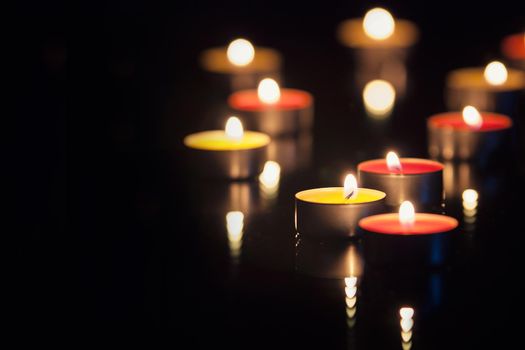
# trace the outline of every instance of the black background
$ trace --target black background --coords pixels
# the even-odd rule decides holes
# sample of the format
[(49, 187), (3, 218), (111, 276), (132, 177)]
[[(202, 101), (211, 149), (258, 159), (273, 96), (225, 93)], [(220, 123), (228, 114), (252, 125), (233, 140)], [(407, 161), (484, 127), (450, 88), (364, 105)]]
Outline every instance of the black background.
[[(42, 329), (57, 304), (66, 304), (72, 321), (93, 337), (102, 332), (127, 335), (160, 329), (174, 345), (189, 339), (196, 346), (299, 347), (400, 349), (395, 305), (382, 306), (390, 300), (388, 289), (383, 294), (364, 288), (357, 329), (353, 334), (346, 329), (341, 281), (318, 279), (294, 273), (293, 194), (300, 189), (333, 184), (346, 169), (354, 169), (359, 161), (383, 155), (390, 146), (409, 156), (426, 156), (425, 117), (444, 110), (443, 93), (445, 73), (457, 67), (481, 65), (498, 56), (501, 37), (524, 29), (525, 7), (518, 2), (366, 2), (362, 1), (284, 2), (273, 1), (176, 3), (164, 4), (135, 1), (99, 3), (85, 2), (68, 10), (57, 4), (28, 4), (20, 6), (16, 33), (20, 35), (11, 56), (17, 61), (16, 118), (20, 131), (13, 159), (20, 172), (16, 204), (18, 222), (27, 230), (19, 249), (22, 257), (20, 325)], [(216, 115), (222, 92), (215, 90), (196, 58), (207, 47), (223, 45), (238, 36), (247, 37), (258, 45), (274, 47), (284, 55), (284, 85), (311, 91), (316, 100), (313, 158), (310, 168), (283, 178), (277, 205), (248, 223), (245, 236), (265, 237), (267, 244), (281, 247), (268, 250), (267, 261), (253, 263), (248, 256), (232, 275), (222, 220), (212, 215), (203, 216), (198, 207), (208, 196), (199, 189), (186, 166), (181, 139), (190, 132), (219, 127), (226, 116)], [(523, 196), (523, 140), (517, 138), (507, 160), (497, 168), (502, 191), (480, 205), (480, 220), (475, 233), (473, 258), (462, 257), (443, 271), (447, 285), (443, 304), (434, 310), (422, 313), (416, 328), (415, 349), (476, 348), (519, 340), (523, 300), (521, 248), (523, 224), (518, 225)], [(407, 95), (396, 106), (390, 130), (380, 136), (367, 131), (359, 95), (348, 90), (351, 61), (348, 53), (335, 39), (336, 24), (347, 18), (362, 16), (370, 6), (386, 6), (395, 16), (416, 21), (422, 35), (410, 58)]]

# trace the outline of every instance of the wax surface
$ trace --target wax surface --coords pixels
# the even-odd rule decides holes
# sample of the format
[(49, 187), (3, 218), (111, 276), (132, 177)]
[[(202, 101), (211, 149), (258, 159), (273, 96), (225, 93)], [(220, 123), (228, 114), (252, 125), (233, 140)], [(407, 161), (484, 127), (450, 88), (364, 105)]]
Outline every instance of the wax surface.
[(458, 226), (458, 221), (451, 217), (443, 215), (422, 213), (416, 213), (415, 222), (409, 227), (402, 225), (399, 221), (399, 213), (391, 213), (385, 214), (375, 215), (364, 218), (359, 221), (359, 226), (363, 229), (367, 231), (384, 234), (399, 235), (421, 235), (438, 233), (450, 231), (454, 229)]
[(268, 145), (270, 142), (270, 137), (264, 133), (249, 131), (245, 131), (242, 139), (238, 140), (234, 140), (227, 138), (223, 130), (214, 130), (212, 131), (205, 131), (189, 135), (184, 138), (184, 144), (188, 147), (201, 150), (220, 151), (242, 150), (259, 148)]
[(430, 127), (439, 128), (450, 128), (457, 130), (476, 132), (486, 132), (506, 129), (512, 127), (512, 120), (508, 117), (504, 115), (493, 113), (481, 112), (483, 123), (479, 129), (472, 128), (464, 122), (461, 112), (452, 112), (435, 115), (428, 119), (428, 123)]
[(357, 196), (352, 199), (345, 199), (343, 194), (344, 192), (344, 187), (332, 187), (328, 188), (320, 188), (307, 190), (296, 193), (296, 199), (307, 202), (322, 204), (362, 204), (377, 201), (385, 198), (386, 194), (383, 192), (376, 190), (363, 188), (359, 188)]
[(511, 59), (518, 60), (525, 60), (525, 41), (524, 39), (525, 33), (519, 33), (507, 37), (503, 39), (502, 46), (502, 50), (505, 56)]
[(340, 41), (345, 45), (351, 47), (374, 48), (384, 48), (407, 47), (412, 45), (417, 41), (419, 34), (417, 27), (411, 22), (407, 20), (395, 19), (395, 29), (393, 35), (383, 40), (377, 40), (370, 37), (364, 32), (363, 25), (363, 20), (359, 18), (347, 20), (341, 23), (338, 29), (338, 36)]
[(443, 170), (444, 166), (438, 162), (425, 159), (411, 158), (400, 158), (400, 162), (402, 166), (402, 171), (395, 170), (391, 171), (389, 170), (385, 159), (379, 159), (362, 162), (358, 166), (359, 171), (383, 174), (404, 174), (408, 175), (413, 174), (419, 174), (435, 172)]
[(522, 89), (525, 87), (525, 73), (518, 70), (507, 67), (508, 76), (506, 82), (500, 85), (492, 85), (487, 82), (484, 77), (484, 71), (485, 67), (478, 67), (474, 68), (465, 68), (452, 71), (447, 77), (447, 86), (451, 88), (469, 89), (491, 91), (510, 91)]
[(281, 63), (281, 56), (277, 51), (269, 48), (255, 47), (255, 54), (252, 62), (245, 66), (235, 66), (228, 60), (226, 47), (219, 47), (209, 49), (203, 52), (201, 56), (201, 62), (203, 67), (207, 70), (212, 72), (225, 74), (232, 73), (272, 72), (279, 70)]
[(294, 89), (281, 89), (281, 95), (280, 100), (273, 104), (267, 104), (260, 101), (256, 90), (252, 89), (253, 90), (244, 90), (233, 93), (228, 100), (229, 105), (236, 110), (253, 111), (262, 111), (271, 109), (274, 110), (288, 110), (303, 109), (310, 106), (312, 103), (313, 98), (308, 92)]

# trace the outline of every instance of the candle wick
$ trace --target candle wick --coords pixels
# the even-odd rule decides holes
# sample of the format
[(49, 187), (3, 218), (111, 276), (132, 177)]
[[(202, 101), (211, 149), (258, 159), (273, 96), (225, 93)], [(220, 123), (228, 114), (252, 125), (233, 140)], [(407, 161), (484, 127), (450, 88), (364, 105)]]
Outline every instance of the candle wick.
[(350, 198), (354, 193), (354, 191), (350, 192), (345, 198), (346, 200), (350, 199)]

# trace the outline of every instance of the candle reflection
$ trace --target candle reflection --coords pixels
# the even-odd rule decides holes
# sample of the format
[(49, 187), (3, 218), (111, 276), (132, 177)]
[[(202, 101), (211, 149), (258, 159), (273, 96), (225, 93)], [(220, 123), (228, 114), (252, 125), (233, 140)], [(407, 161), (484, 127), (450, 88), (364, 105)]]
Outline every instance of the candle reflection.
[(467, 162), (454, 162), (448, 161), (443, 163), (445, 166), (443, 172), (445, 193), (447, 199), (452, 199), (460, 197), (464, 190), (470, 188), (475, 187), (477, 184), (476, 174), (471, 164)]
[(394, 105), (396, 93), (392, 84), (384, 80), (373, 80), (366, 84), (363, 91), (363, 98), (365, 109), (370, 117), (376, 119), (386, 119), (390, 114)]
[(356, 320), (357, 302), (357, 285), (358, 279), (354, 276), (344, 277), (345, 287), (345, 299), (347, 320), (347, 324), (349, 328), (354, 328)]
[(268, 159), (277, 162), (280, 166), (283, 173), (291, 173), (295, 171), (306, 167), (310, 164), (311, 158), (313, 141), (312, 134), (308, 131), (303, 131), (294, 137), (286, 137), (276, 138), (272, 140), (268, 147)]
[(230, 253), (230, 257), (235, 264), (239, 262), (242, 250), (243, 233), (244, 225), (244, 214), (239, 211), (231, 211), (226, 214), (226, 225), (228, 241)]
[(466, 189), (462, 194), (462, 203), (464, 219), (465, 225), (466, 223), (465, 229), (469, 231), (474, 229), (474, 225), (476, 221), (477, 213), (478, 200), (479, 196), (477, 191), (472, 189)]
[(259, 187), (262, 198), (268, 200), (273, 200), (277, 198), (278, 194), (280, 180), (281, 168), (277, 162), (273, 161), (267, 161), (264, 166), (263, 172), (259, 175)]
[(414, 313), (414, 309), (410, 307), (403, 307), (399, 309), (401, 331), (402, 347), (404, 349), (410, 349), (412, 345), (412, 337), (413, 333), (412, 331), (414, 324), (413, 317)]

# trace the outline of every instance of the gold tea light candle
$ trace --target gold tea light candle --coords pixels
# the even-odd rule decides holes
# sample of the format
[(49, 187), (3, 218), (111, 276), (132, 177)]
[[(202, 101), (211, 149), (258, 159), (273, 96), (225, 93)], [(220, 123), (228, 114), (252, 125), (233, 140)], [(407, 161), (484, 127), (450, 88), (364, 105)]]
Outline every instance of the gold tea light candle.
[(260, 81), (257, 89), (242, 90), (232, 93), (228, 99), (229, 106), (237, 113), (243, 116), (243, 119), (250, 128), (264, 132), (272, 136), (294, 135), (311, 129), (313, 122), (313, 98), (311, 94), (303, 90), (291, 89), (281, 89), (278, 83), (274, 80), (270, 78), (266, 78)]
[(506, 111), (516, 103), (517, 97), (525, 88), (525, 73), (519, 70), (506, 67), (502, 62), (494, 61), (489, 63), (484, 67), (466, 68), (458, 69), (449, 73), (446, 79), (446, 99), (447, 107), (451, 110), (457, 110), (462, 108), (467, 105), (472, 105), (480, 110), (499, 111)]
[(412, 158), (399, 158), (395, 152), (389, 152), (385, 159), (378, 159), (361, 162), (358, 166), (358, 175), (359, 181), (363, 186), (380, 190), (387, 194), (386, 200), (386, 204), (392, 206), (397, 206), (406, 200), (416, 201), (420, 206), (432, 206), (439, 207), (443, 201), (444, 197), (443, 182), (443, 173), (444, 165), (438, 162), (426, 159)]
[(263, 47), (254, 47), (250, 41), (240, 38), (232, 41), (227, 47), (219, 47), (211, 48), (203, 52), (200, 58), (202, 67), (207, 71), (221, 76), (230, 78), (231, 88), (233, 92), (240, 89), (254, 88), (262, 77), (269, 76), (275, 79), (279, 79), (281, 64), (281, 55), (274, 49)]
[(213, 177), (220, 177), (234, 179), (240, 179), (252, 177), (258, 175), (262, 170), (267, 157), (267, 149), (271, 140), (269, 136), (263, 133), (251, 131), (244, 131), (241, 121), (236, 117), (230, 117), (226, 124), (225, 130), (218, 130), (204, 131), (189, 135), (184, 138), (184, 144), (190, 150), (191, 154), (192, 165), (203, 175)]
[(481, 157), (486, 158), (496, 151), (501, 147), (501, 145), (513, 124), (511, 119), (507, 116), (501, 114), (485, 112), (479, 112), (474, 106), (466, 106), (462, 112), (451, 112), (439, 114), (430, 117), (427, 121), (428, 143), (429, 154), (434, 158), (449, 160), (467, 160)]
[(351, 173), (345, 177), (344, 187), (336, 187), (318, 188), (306, 190), (296, 193), (295, 198), (295, 226), (298, 233), (302, 235), (313, 237), (320, 239), (343, 238), (351, 237), (356, 235), (357, 222), (363, 217), (384, 211), (385, 193), (381, 191), (365, 188), (358, 188), (356, 178)]

